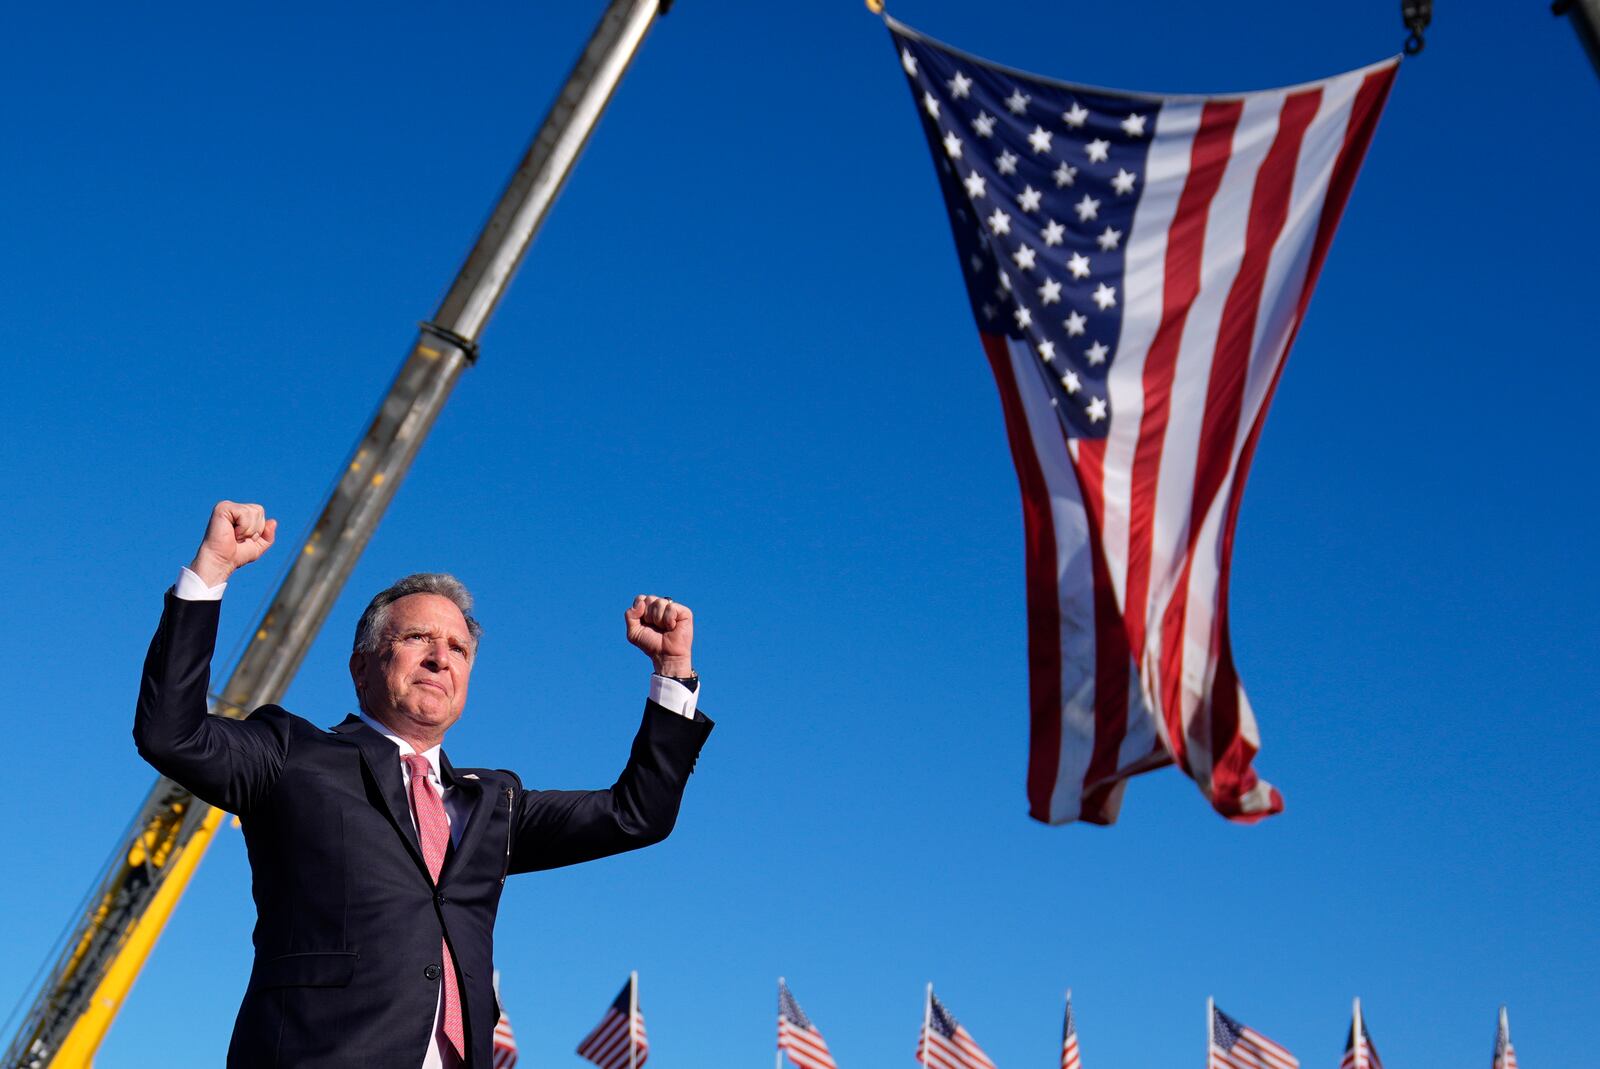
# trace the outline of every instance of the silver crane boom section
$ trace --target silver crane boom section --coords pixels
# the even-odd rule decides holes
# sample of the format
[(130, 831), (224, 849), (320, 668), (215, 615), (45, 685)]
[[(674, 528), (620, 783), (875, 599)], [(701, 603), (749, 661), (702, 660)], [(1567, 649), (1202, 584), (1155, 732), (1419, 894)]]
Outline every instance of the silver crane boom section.
[[(661, 0), (612, 0), (432, 320), (422, 324), (419, 335), (212, 710), (215, 714), (242, 718), (255, 708), (281, 699), (464, 368), (477, 358), (477, 341), (654, 19), (666, 9)], [(89, 902), (6, 1052), (3, 1069), (41, 1069), (52, 1064), (63, 1041), (87, 1010), (115, 958), (211, 808), (164, 776), (156, 782)]]

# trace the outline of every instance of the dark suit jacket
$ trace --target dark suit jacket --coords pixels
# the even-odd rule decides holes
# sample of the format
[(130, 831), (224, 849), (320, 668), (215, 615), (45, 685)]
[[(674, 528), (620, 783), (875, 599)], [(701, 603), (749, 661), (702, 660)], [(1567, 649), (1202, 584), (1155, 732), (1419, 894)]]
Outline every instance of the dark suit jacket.
[(427, 1049), (440, 993), (441, 938), (448, 939), (459, 972), (470, 1067), (488, 1069), (498, 1011), (492, 987), (494, 923), (505, 875), (582, 862), (658, 842), (672, 830), (688, 776), (712, 725), (702, 714), (691, 720), (649, 702), (626, 767), (610, 790), (530, 791), (508, 770), (457, 768), (441, 757), (442, 779), (464, 797), (471, 812), (435, 886), (419, 849), (395, 745), (353, 716), (328, 732), (271, 704), (241, 721), (207, 715), (207, 694), (220, 602), (182, 601), (171, 594), (147, 656), (133, 733), (139, 751), (149, 763), (203, 800), (240, 816), (251, 864), (257, 918), (253, 971), (236, 1022), (226, 1064), (235, 1069), (415, 1069)]

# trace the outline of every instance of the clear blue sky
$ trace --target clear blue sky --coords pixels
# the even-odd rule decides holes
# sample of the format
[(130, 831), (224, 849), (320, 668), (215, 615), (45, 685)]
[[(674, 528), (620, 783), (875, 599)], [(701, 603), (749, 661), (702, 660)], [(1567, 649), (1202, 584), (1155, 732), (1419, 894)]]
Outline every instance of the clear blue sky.
[[(1171, 769), (1136, 781), (1116, 828), (1046, 828), (1025, 819), (1026, 695), (1020, 507), (994, 387), (970, 322), (921, 132), (884, 32), (855, 0), (774, 6), (681, 0), (643, 50), (285, 703), (321, 723), (350, 711), (346, 638), (367, 595), (406, 571), (449, 568), (477, 588), (488, 636), (452, 754), (551, 786), (605, 785), (620, 766), (645, 688), (646, 664), (621, 638), (620, 611), (639, 590), (666, 592), (696, 608), (705, 707), (718, 721), (673, 838), (662, 848), (512, 884), (498, 926), (505, 997), (530, 1067), (579, 1067), (571, 1050), (635, 967), (659, 1069), (769, 1065), (776, 976), (786, 975), (846, 1069), (910, 1065), (927, 979), (1004, 1069), (1050, 1065), (1070, 984), (1088, 1068), (1200, 1066), (1205, 996), (1321, 1067), (1336, 1066), (1354, 994), (1390, 1069), (1487, 1066), (1495, 1009), (1504, 1000), (1528, 1069), (1580, 1065), (1600, 1049), (1596, 725), (1595, 288), (1600, 80), (1547, 4), (1442, 3), (1425, 56), (1404, 65), (1269, 419), (1240, 523), (1234, 587), (1235, 649), (1265, 736), (1259, 767), (1285, 793), (1287, 812), (1254, 829), (1228, 825)], [(243, 636), (413, 335), (448, 282), (603, 5), (490, 5), (464, 14), (410, 5), (26, 5), (10, 15), (0, 195), (8, 339), (2, 556), (9, 570), (8, 878), (0, 888), (0, 1007), (13, 1003), (153, 781), (128, 738), (140, 658), (169, 583), (219, 496), (261, 500), (283, 521), (286, 546), (229, 588), (222, 649)], [(1143, 90), (1243, 90), (1307, 80), (1390, 55), (1402, 41), (1397, 2), (1083, 4), (901, 0), (897, 16), (964, 49), (1060, 78)], [(100, 1068), (219, 1065), (249, 966), (248, 871), (237, 831), (213, 849), (102, 1051)]]

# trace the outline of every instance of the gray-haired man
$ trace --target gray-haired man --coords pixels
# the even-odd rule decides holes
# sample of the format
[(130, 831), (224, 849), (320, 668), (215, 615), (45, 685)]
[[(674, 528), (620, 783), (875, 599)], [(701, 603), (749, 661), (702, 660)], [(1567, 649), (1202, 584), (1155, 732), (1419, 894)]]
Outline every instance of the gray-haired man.
[(214, 508), (199, 550), (172, 590), (145, 664), (133, 735), (141, 753), (157, 770), (242, 819), (253, 872), (255, 963), (228, 1052), (228, 1066), (488, 1068), (498, 1011), (492, 987), (494, 920), (505, 875), (577, 863), (661, 841), (673, 827), (686, 781), (712, 725), (696, 708), (698, 681), (692, 667), (693, 615), (671, 599), (639, 596), (625, 612), (627, 635), (654, 663), (649, 700), (626, 767), (612, 788), (593, 791), (529, 791), (511, 771), (453, 766), (440, 748), (445, 734), (463, 713), (481, 632), (466, 588), (448, 574), (412, 575), (374, 597), (359, 621), (349, 664), (362, 713), (327, 731), (270, 704), (242, 722), (206, 715), (209, 672), (223, 588), (233, 571), (258, 559), (273, 543), (276, 526), (260, 506), (223, 501)]

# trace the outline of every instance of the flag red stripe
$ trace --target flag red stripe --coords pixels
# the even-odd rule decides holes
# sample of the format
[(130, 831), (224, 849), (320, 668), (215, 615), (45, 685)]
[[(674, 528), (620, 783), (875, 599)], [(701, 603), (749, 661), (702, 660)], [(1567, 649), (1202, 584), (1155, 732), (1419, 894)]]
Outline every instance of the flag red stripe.
[[(1164, 264), (1162, 316), (1146, 356), (1142, 378), (1144, 406), (1132, 465), (1128, 563), (1124, 613), (1127, 638), (1133, 656), (1142, 660), (1144, 654), (1158, 475), (1170, 408), (1175, 367), (1186, 319), (1200, 290), (1200, 252), (1212, 202), (1222, 182), (1234, 134), (1244, 107), (1241, 101), (1216, 101), (1205, 104), (1191, 148), (1189, 171), (1169, 230)], [(1182, 729), (1168, 732), (1174, 759), (1188, 771)]]
[(832, 1058), (827, 1046), (820, 1036), (784, 1022), (780, 1022), (779, 1044), (780, 1048), (803, 1057), (826, 1061), (831, 1064)]
[[(1295, 324), (1285, 344), (1283, 354), (1259, 411), (1242, 448), (1222, 530), (1217, 620), (1221, 641), (1212, 695), (1217, 702), (1227, 702), (1226, 711), (1237, 717), (1239, 684), (1227, 628), (1232, 551), (1244, 486), (1266, 416), (1322, 266), (1398, 68), (1391, 65), (1365, 76), (1352, 105), (1344, 140), (1332, 172), (1295, 315)], [(1257, 814), (1244, 815), (1234, 818), (1246, 822), (1282, 811), (1282, 798), (1274, 788), (1269, 808)], [(1256, 777), (1248, 765), (1256, 747), (1248, 746), (1248, 751), (1230, 755), (1230, 761), (1242, 758), (1250, 780)]]
[[(1317, 112), (1322, 94), (1321, 88), (1288, 95), (1281, 108), (1274, 140), (1256, 175), (1248, 219), (1243, 256), (1224, 305), (1208, 382), (1183, 563), (1178, 583), (1164, 613), (1161, 652), (1164, 708), (1169, 722), (1182, 717), (1184, 638), (1194, 552), (1207, 517), (1231, 469), (1256, 321), (1272, 251), (1286, 221), (1293, 176), (1304, 134)], [(1236, 689), (1229, 704), (1220, 708), (1213, 702), (1208, 745), (1211, 769), (1206, 786), (1214, 807), (1225, 815), (1238, 816), (1242, 774), (1253, 780), (1248, 762), (1255, 748), (1239, 737)], [(1236, 746), (1251, 751), (1240, 767)], [(1180, 725), (1178, 733), (1190, 738)]]
[(959, 1053), (942, 1037), (931, 1033), (924, 1049), (919, 1053), (924, 1065), (946, 1067), (946, 1069), (964, 1069)]
[(1096, 656), (1094, 713), (1095, 725), (1093, 748), (1082, 781), (1084, 801), (1080, 808), (1080, 818), (1090, 823), (1109, 824), (1108, 802), (1115, 787), (1109, 778), (1118, 770), (1121, 747), (1127, 732), (1130, 676), (1130, 651), (1103, 544), (1104, 522), (1104, 439), (1079, 440), (1075, 467), (1085, 508), (1088, 513), (1093, 582)]
[(1009, 443), (1020, 487), (1024, 516), (1026, 594), (1030, 706), (1030, 746), (1027, 785), (1030, 816), (1039, 821), (1051, 822), (1051, 802), (1055, 789), (1060, 758), (1062, 701), (1061, 679), (1060, 608), (1057, 569), (1057, 550), (1050, 494), (1032, 444), (1028, 422), (1013, 374), (1005, 337), (986, 333), (980, 335), (1000, 396)]

